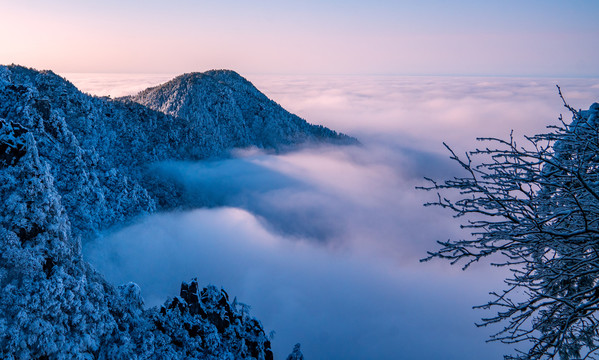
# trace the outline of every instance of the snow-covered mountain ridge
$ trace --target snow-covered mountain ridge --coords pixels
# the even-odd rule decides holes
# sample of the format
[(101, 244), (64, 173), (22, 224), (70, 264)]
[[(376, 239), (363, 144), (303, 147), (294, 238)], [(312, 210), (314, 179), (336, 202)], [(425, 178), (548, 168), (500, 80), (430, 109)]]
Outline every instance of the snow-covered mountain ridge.
[(201, 147), (207, 147), (213, 152), (221, 153), (235, 147), (243, 147), (254, 146), (267, 149), (281, 149), (304, 142), (355, 143), (354, 139), (321, 126), (312, 125), (295, 115), (288, 112), (268, 98), (243, 77), (231, 70), (212, 70), (202, 73), (190, 73), (182, 75), (162, 85), (147, 89), (134, 96), (126, 98), (163, 113), (189, 120), (189, 125), (199, 134), (203, 134)]
[(170, 299), (160, 308), (144, 309), (139, 287), (132, 283), (115, 288), (109, 284), (84, 261), (81, 254), (81, 240), (93, 237), (107, 227), (128, 221), (135, 216), (184, 205), (175, 187), (145, 174), (147, 164), (167, 160), (194, 160), (225, 156), (235, 147), (255, 147), (280, 151), (302, 143), (320, 143), (354, 144), (356, 140), (320, 126), (315, 126), (287, 112), (256, 89), (245, 79), (232, 71), (214, 71), (183, 75), (163, 85), (146, 90), (135, 96), (115, 100), (90, 96), (79, 91), (71, 83), (49, 71), (41, 71), (12, 65), (0, 67), (0, 197), (0, 357), (10, 359), (145, 359), (194, 358), (219, 359), (272, 358), (269, 341), (259, 321), (249, 317), (245, 306), (229, 300), (227, 293), (212, 287), (200, 288), (196, 282), (182, 284), (180, 296)]
[(107, 227), (124, 221), (134, 216), (183, 205), (177, 196), (178, 190), (170, 184), (158, 183), (144, 172), (149, 163), (167, 160), (194, 160), (226, 156), (235, 147), (256, 147), (274, 151), (282, 151), (294, 145), (306, 143), (332, 143), (347, 144), (356, 143), (355, 139), (320, 126), (310, 125), (304, 120), (287, 112), (256, 89), (246, 80), (232, 71), (213, 71), (182, 75), (163, 85), (143, 91), (139, 95), (115, 100), (95, 97), (79, 92), (72, 84), (49, 71), (42, 72), (17, 66), (0, 67), (0, 118), (27, 130), (34, 136), (41, 157), (49, 162), (57, 187), (76, 233), (88, 237)]

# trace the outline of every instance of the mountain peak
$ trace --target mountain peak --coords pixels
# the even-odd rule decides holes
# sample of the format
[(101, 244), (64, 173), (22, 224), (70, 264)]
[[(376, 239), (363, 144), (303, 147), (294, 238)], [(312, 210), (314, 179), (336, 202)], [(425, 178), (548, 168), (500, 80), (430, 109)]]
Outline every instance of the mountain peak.
[(196, 136), (213, 138), (216, 152), (226, 151), (231, 148), (254, 146), (267, 149), (281, 150), (290, 146), (308, 142), (315, 143), (358, 143), (355, 139), (320, 126), (310, 124), (303, 119), (288, 112), (257, 89), (251, 82), (232, 70), (211, 70), (204, 72), (183, 74), (164, 84), (144, 90), (138, 94), (126, 98), (152, 109), (174, 117), (185, 119), (191, 128), (201, 129), (202, 133)]
[(221, 76), (221, 75), (234, 77), (243, 78), (240, 74), (233, 70), (227, 69), (212, 69), (205, 72), (204, 73), (208, 75), (215, 76)]
[[(185, 73), (181, 75), (177, 76), (171, 80), (167, 82), (167, 84), (173, 82), (188, 82), (190, 81), (194, 82), (212, 79), (219, 81), (229, 80), (230, 81), (240, 81), (249, 83), (249, 81), (243, 77), (238, 73), (232, 70), (224, 69), (213, 69), (203, 72), (195, 72)], [(163, 85), (158, 85), (159, 87)]]

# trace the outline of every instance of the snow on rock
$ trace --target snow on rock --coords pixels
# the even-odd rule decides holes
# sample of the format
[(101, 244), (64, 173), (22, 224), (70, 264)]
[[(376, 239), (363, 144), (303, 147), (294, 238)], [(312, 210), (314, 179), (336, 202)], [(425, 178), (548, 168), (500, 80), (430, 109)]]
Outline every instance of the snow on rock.
[(157, 336), (176, 340), (174, 349), (182, 354), (202, 352), (204, 358), (252, 358), (269, 360), (273, 359), (270, 343), (260, 322), (247, 314), (247, 307), (234, 301), (230, 303), (228, 295), (224, 290), (218, 290), (215, 286), (210, 286), (200, 289), (195, 279), (189, 283), (182, 283), (180, 296), (170, 299), (161, 307), (159, 312), (153, 313), (153, 322), (160, 332)]

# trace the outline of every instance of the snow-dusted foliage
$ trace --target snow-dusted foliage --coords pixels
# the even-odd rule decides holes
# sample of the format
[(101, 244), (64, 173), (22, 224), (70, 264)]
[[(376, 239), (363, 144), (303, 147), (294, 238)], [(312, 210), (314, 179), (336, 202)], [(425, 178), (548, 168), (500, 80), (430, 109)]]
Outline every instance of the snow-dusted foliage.
[[(153, 161), (195, 159), (224, 155), (235, 146), (254, 146), (279, 150), (284, 146), (310, 141), (356, 142), (352, 138), (312, 125), (288, 113), (261, 94), (248, 82), (235, 73), (222, 71), (185, 75), (162, 87), (147, 91), (135, 98), (120, 100), (92, 97), (77, 90), (72, 84), (48, 71), (38, 71), (17, 66), (0, 66), (0, 359), (273, 359), (269, 341), (260, 322), (248, 315), (247, 306), (229, 301), (227, 293), (211, 286), (201, 289), (195, 281), (182, 284), (180, 296), (170, 299), (160, 308), (144, 309), (140, 288), (132, 283), (113, 288), (82, 259), (81, 241), (114, 224), (125, 222), (138, 215), (180, 205), (176, 189), (144, 174), (145, 167)], [(134, 102), (144, 98), (163, 113)]]
[(101, 278), (87, 269), (81, 258), (79, 242), (71, 236), (70, 225), (65, 210), (60, 202), (48, 164), (40, 159), (34, 138), (28, 131), (17, 136), (17, 140), (26, 143), (25, 152), (13, 165), (4, 165), (0, 170), (0, 220), (0, 344), (0, 357), (4, 359), (25, 359), (46, 356), (54, 358), (91, 358), (105, 339), (116, 327), (116, 321), (110, 313), (108, 299), (111, 295), (111, 289)]
[(229, 302), (227, 294), (210, 286), (199, 292), (197, 282), (182, 285), (181, 297), (170, 300), (159, 310), (155, 308), (144, 311), (140, 288), (134, 284), (126, 284), (114, 289), (82, 259), (79, 240), (72, 236), (68, 217), (55, 186), (49, 165), (40, 158), (33, 134), (18, 128), (8, 137), (12, 143), (22, 144), (20, 156), (0, 166), (0, 250), (0, 359), (57, 358), (62, 359), (155, 359), (195, 357), (217, 359), (272, 359), (270, 345), (259, 322), (248, 315), (241, 306)]
[(212, 286), (201, 289), (195, 279), (189, 283), (182, 283), (180, 296), (170, 299), (161, 307), (159, 311), (152, 314), (153, 322), (158, 330), (156, 334), (156, 342), (168, 345), (168, 353), (177, 354), (176, 358), (182, 358), (187, 354), (192, 353), (204, 359), (240, 359), (251, 358), (269, 360), (273, 359), (270, 343), (260, 322), (249, 316), (246, 305), (237, 303), (236, 299), (230, 302), (227, 293)]
[(182, 75), (162, 85), (142, 91), (138, 95), (126, 98), (167, 114), (185, 119), (192, 136), (200, 141), (200, 146), (196, 150), (209, 151), (198, 155), (206, 156), (225, 152), (232, 148), (253, 146), (277, 150), (303, 142), (334, 142), (342, 144), (357, 143), (354, 139), (321, 126), (312, 125), (297, 116), (290, 113), (260, 92), (248, 81), (235, 72), (227, 70), (213, 70), (202, 73), (191, 73)]
[[(516, 359), (596, 359), (599, 351), (599, 104), (595, 103), (586, 111), (577, 111), (566, 105), (573, 115), (573, 122), (552, 127), (549, 133), (526, 137), (527, 144), (523, 147), (514, 140), (481, 139), (493, 143), (486, 148), (470, 152), (464, 160), (452, 152), (452, 157), (467, 172), (464, 177), (448, 180), (441, 184), (435, 182), (427, 189), (442, 191), (445, 195), (432, 204), (453, 210), (458, 217), (469, 217), (464, 227), (473, 230), (472, 239), (439, 242), (441, 249), (430, 253), (429, 259), (435, 257), (448, 259), (454, 263), (464, 259), (466, 266), (489, 256), (495, 265), (509, 267), (513, 276), (505, 280), (507, 288), (499, 293), (493, 293), (494, 298), (482, 307), (500, 309), (496, 315), (483, 320), (483, 325), (501, 323), (506, 327), (492, 338), (507, 343), (523, 343), (527, 347)], [(457, 196), (446, 194), (450, 190), (458, 190)]]
[[(155, 212), (158, 207), (171, 208), (180, 204), (174, 196), (175, 191), (145, 175), (144, 170), (151, 162), (167, 160), (193, 160), (226, 155), (235, 147), (253, 146), (278, 150), (290, 145), (311, 141), (316, 142), (352, 143), (357, 140), (319, 126), (311, 125), (286, 111), (267, 98), (242, 77), (231, 71), (221, 71), (184, 75), (160, 87), (144, 91), (139, 96), (117, 100), (93, 97), (82, 93), (67, 81), (49, 71), (38, 71), (17, 66), (0, 66), (0, 118), (5, 119), (4, 126), (27, 129), (36, 137), (40, 156), (47, 161), (75, 233), (84, 237), (91, 237), (104, 228), (141, 214)], [(130, 99), (146, 99), (149, 107), (138, 104)], [(19, 150), (5, 141), (13, 153)], [(152, 110), (148, 107), (156, 108), (167, 113)], [(1, 135), (7, 132), (0, 128)]]

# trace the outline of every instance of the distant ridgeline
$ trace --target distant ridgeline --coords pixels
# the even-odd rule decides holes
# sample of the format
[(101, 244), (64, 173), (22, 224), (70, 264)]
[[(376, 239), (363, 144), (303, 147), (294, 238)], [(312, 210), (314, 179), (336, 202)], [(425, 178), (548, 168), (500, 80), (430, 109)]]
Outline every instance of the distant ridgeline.
[(81, 239), (93, 238), (102, 230), (136, 216), (185, 205), (176, 186), (144, 174), (148, 163), (167, 160), (193, 160), (225, 156), (235, 147), (254, 147), (282, 151), (303, 143), (357, 144), (355, 139), (320, 126), (311, 125), (277, 105), (235, 72), (222, 70), (182, 75), (163, 85), (145, 90), (138, 95), (113, 100), (85, 95), (64, 79), (48, 71), (38, 71), (18, 66), (0, 66), (0, 322), (0, 357), (4, 359), (52, 359), (56, 358), (125, 359), (139, 358), (272, 359), (269, 342), (260, 323), (248, 315), (246, 307), (230, 300), (225, 292), (212, 287), (200, 288), (196, 282), (182, 285), (180, 296), (168, 300), (161, 308), (144, 309), (138, 285), (129, 284), (113, 288), (81, 258)]

